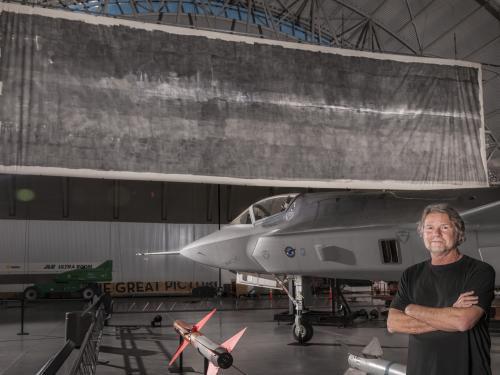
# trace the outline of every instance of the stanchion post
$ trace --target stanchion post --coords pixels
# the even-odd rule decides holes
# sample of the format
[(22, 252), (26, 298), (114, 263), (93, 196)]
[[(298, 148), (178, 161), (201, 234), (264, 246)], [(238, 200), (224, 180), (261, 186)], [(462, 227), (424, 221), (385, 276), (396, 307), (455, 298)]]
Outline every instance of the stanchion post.
[(29, 335), (29, 333), (25, 332), (24, 331), (24, 318), (25, 302), (24, 293), (23, 296), (21, 300), (21, 332), (17, 333), (17, 335)]
[(204, 375), (207, 375), (208, 371), (209, 363), (208, 359), (204, 358)]
[[(183, 373), (183, 354), (182, 351), (179, 357), (179, 365), (180, 373)], [(183, 343), (183, 339), (182, 336), (179, 336), (179, 346)]]

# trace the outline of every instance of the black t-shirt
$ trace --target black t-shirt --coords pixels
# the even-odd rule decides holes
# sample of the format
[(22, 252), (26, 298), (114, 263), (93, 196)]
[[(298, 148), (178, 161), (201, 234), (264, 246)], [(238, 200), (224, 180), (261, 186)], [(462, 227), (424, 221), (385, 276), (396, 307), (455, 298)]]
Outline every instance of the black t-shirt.
[(459, 261), (450, 264), (438, 266), (432, 265), (430, 260), (415, 265), (407, 269), (403, 274), (400, 282), (398, 291), (390, 307), (404, 311), (407, 305), (414, 304), (430, 307), (452, 307), (462, 292), (473, 291), (479, 298), (478, 304), (486, 313), (471, 330), (464, 332), (451, 332), (437, 331), (415, 335), (410, 335), (409, 340), (407, 375), (491, 375), (490, 360), (490, 351), (491, 343), (488, 330), (488, 317), (494, 294), (495, 270), (488, 264), (464, 255)]

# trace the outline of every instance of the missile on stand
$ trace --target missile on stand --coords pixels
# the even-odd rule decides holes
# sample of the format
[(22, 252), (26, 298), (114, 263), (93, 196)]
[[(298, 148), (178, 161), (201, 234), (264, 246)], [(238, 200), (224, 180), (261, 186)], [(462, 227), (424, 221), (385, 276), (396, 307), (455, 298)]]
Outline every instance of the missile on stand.
[(207, 337), (202, 334), (200, 330), (215, 313), (217, 309), (214, 309), (196, 324), (191, 325), (181, 320), (175, 320), (173, 324), (175, 331), (184, 339), (169, 363), (170, 367), (190, 343), (208, 362), (208, 366), (207, 375), (216, 375), (220, 369), (226, 369), (232, 366), (233, 362), (233, 357), (231, 353), (237, 343), (245, 332), (246, 328), (243, 329), (222, 344), (215, 343)]
[(350, 368), (356, 369), (368, 374), (375, 375), (406, 375), (406, 366), (398, 363), (392, 362), (386, 360), (375, 358), (376, 359), (365, 358), (351, 354), (349, 354), (348, 361)]

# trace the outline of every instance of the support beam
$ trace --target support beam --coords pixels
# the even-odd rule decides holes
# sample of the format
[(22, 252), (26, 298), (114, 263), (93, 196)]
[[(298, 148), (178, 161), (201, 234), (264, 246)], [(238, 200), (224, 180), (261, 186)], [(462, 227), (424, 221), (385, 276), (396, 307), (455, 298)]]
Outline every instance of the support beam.
[(500, 7), (490, 0), (476, 0), (477, 4), (478, 3), (482, 6), (494, 17), (499, 21), (500, 21)]
[(408, 12), (410, 16), (411, 23), (413, 27), (414, 31), (417, 41), (419, 49), (419, 55), (421, 55), (423, 54), (423, 50), (422, 45), (420, 40), (418, 31), (416, 25), (414, 21), (414, 17), (408, 0), (405, 0), (406, 5)]
[(367, 18), (365, 19), (369, 20), (375, 25), (383, 30), (390, 35), (410, 51), (414, 54), (417, 55), (417, 51), (414, 49), (398, 36), (392, 31), (383, 25), (379, 22), (373, 19), (368, 15), (360, 10), (346, 3), (342, 0), (330, 0), (332, 1), (339, 4), (361, 16)]
[(8, 191), (9, 211), (9, 216), (14, 217), (12, 216), (16, 216), (16, 176), (14, 175), (10, 175), (8, 179)]

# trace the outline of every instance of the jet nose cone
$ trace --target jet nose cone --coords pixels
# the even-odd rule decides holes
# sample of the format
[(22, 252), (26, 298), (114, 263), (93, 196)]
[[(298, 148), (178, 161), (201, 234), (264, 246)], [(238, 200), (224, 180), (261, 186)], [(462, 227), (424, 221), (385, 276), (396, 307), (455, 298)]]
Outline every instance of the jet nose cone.
[(215, 250), (213, 242), (209, 239), (210, 235), (193, 242), (180, 250), (180, 254), (194, 261), (206, 264), (212, 265), (209, 255)]
[(251, 238), (248, 232), (248, 228), (238, 228), (226, 227), (221, 230), (208, 235), (188, 245), (181, 249), (180, 254), (196, 262), (202, 263), (214, 267), (228, 269), (235, 271), (242, 271), (255, 272), (262, 269), (256, 262), (251, 259), (247, 253), (248, 246), (253, 249), (254, 245), (248, 245)]

